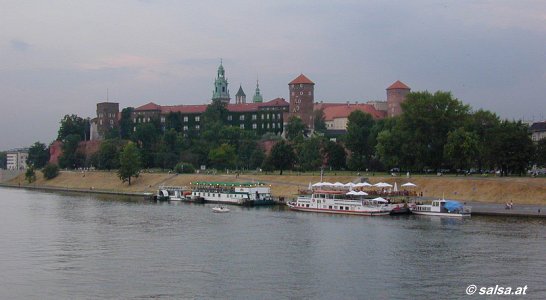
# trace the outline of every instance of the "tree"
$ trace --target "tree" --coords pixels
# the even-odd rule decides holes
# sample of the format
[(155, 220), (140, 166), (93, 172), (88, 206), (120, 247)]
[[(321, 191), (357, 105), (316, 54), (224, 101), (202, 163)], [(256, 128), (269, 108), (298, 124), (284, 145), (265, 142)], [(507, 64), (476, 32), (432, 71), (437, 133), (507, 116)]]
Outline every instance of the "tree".
[(104, 140), (101, 144), (97, 156), (97, 169), (107, 170), (118, 169), (120, 162), (119, 156), (119, 152), (121, 148), (121, 141), (118, 139), (112, 139), (108, 140)]
[(320, 110), (316, 110), (313, 112), (314, 116), (313, 121), (314, 119), (314, 130), (317, 132), (323, 133), (327, 130), (325, 121), (324, 110), (322, 109), (318, 109)]
[(132, 140), (137, 143), (141, 151), (140, 152), (142, 162), (145, 167), (154, 167), (154, 153), (157, 152), (157, 148), (161, 135), (161, 131), (158, 122), (154, 118), (154, 122), (144, 123), (138, 124), (135, 131), (132, 136)]
[(35, 142), (29, 149), (28, 153), (27, 164), (30, 165), (34, 166), (36, 168), (42, 168), (46, 165), (49, 160), (49, 151), (46, 145), (42, 143), (38, 142)]
[(187, 174), (195, 173), (195, 169), (193, 165), (189, 163), (181, 162), (175, 166), (174, 171), (178, 174), (186, 173)]
[(135, 127), (132, 117), (132, 113), (135, 109), (131, 107), (127, 107), (127, 108), (122, 109), (121, 113), (120, 124), (120, 137), (123, 139), (128, 139), (130, 138), (133, 131), (134, 125)]
[(256, 147), (252, 153), (249, 160), (248, 168), (251, 169), (255, 169), (261, 166), (263, 163), (266, 157), (264, 152), (262, 148), (260, 147)]
[(341, 144), (331, 141), (327, 141), (322, 151), (323, 155), (325, 158), (326, 163), (331, 169), (336, 170), (340, 170), (346, 168), (346, 153), (345, 149)]
[(461, 127), (449, 133), (448, 135), (446, 144), (444, 148), (444, 154), (446, 162), (454, 168), (461, 170), (466, 170), (473, 166), (479, 151), (478, 140), (479, 138), (477, 134), (473, 132), (468, 132), (463, 128)]
[(63, 141), (67, 136), (77, 134), (80, 138), (80, 140), (87, 140), (89, 137), (89, 130), (90, 126), (89, 121), (82, 118), (74, 114), (70, 115), (65, 115), (60, 123), (61, 125), (59, 129), (58, 134), (57, 140)]
[(321, 152), (321, 139), (316, 137), (312, 137), (303, 141), (301, 144), (297, 145), (297, 163), (299, 164), (299, 168), (303, 171), (312, 170), (316, 170), (321, 167), (323, 162), (323, 158)]
[(36, 181), (36, 176), (34, 168), (31, 166), (26, 170), (25, 175), (25, 179), (26, 179), (28, 183), (32, 183), (32, 182)]
[(223, 144), (218, 147), (210, 150), (209, 155), (209, 159), (213, 166), (220, 169), (227, 168), (232, 168), (236, 165), (237, 156), (234, 147), (228, 144)]
[(275, 144), (272, 148), (269, 159), (268, 163), (274, 168), (280, 170), (280, 174), (282, 176), (283, 170), (292, 168), (293, 164), (295, 160), (295, 154), (292, 146), (283, 140)]
[(46, 164), (42, 171), (43, 174), (45, 179), (49, 180), (54, 178), (58, 176), (59, 172), (59, 167), (55, 164), (49, 163), (47, 164)]
[(83, 166), (85, 162), (85, 158), (82, 153), (78, 152), (78, 148), (80, 141), (81, 136), (77, 134), (71, 134), (67, 136), (63, 141), (62, 150), (62, 154), (59, 158), (59, 166), (62, 168), (68, 168), (73, 169), (78, 168)]
[(360, 170), (366, 168), (369, 164), (370, 159), (374, 151), (374, 145), (370, 144), (372, 126), (374, 126), (374, 121), (371, 115), (356, 109), (348, 116), (347, 133), (345, 138), (347, 147), (351, 152), (351, 157), (349, 163), (349, 167), (354, 170)]
[(494, 167), (496, 154), (491, 147), (497, 139), (496, 134), (498, 133), (501, 122), (497, 115), (491, 112), (482, 110), (478, 110), (470, 115), (465, 125), (465, 129), (469, 132), (473, 132), (477, 135), (478, 141), (478, 152), (476, 155), (476, 165), (479, 170), (490, 169)]
[(495, 166), (501, 170), (501, 176), (507, 176), (510, 174), (517, 174), (522, 175), (527, 167), (534, 154), (534, 145), (528, 133), (528, 126), (520, 122), (513, 122), (504, 120), (501, 124), (496, 135), (497, 139), (493, 142), (491, 152), (496, 153), (495, 160)]
[(4, 152), (0, 152), (0, 169), (6, 169), (7, 167), (7, 154)]
[(300, 139), (304, 136), (306, 130), (306, 126), (300, 118), (296, 116), (293, 116), (289, 118), (286, 129), (287, 133), (286, 134), (287, 139), (291, 141), (294, 140), (299, 137)]
[(538, 165), (536, 166), (542, 167), (546, 166), (546, 139), (543, 139), (539, 140), (536, 146), (535, 159), (535, 163)]
[(138, 177), (140, 173), (141, 167), (139, 152), (135, 144), (130, 142), (124, 146), (122, 151), (120, 154), (120, 166), (118, 170), (118, 175), (120, 179), (124, 182), (128, 181), (128, 184), (131, 185), (131, 177)]

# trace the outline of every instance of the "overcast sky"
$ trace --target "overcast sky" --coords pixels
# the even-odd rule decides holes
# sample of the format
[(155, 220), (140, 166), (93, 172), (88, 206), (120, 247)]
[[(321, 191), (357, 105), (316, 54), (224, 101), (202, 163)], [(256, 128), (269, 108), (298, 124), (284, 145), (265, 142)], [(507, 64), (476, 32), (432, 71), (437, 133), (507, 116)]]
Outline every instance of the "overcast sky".
[(416, 91), (451, 91), (455, 97), (477, 109), (491, 110), (504, 118), (545, 119), (546, 113), (546, 1), (459, 0), (449, 1), (316, 1), (281, 0), (269, 1), (218, 1), (140, 0), (48, 1), (0, 0), (0, 150), (31, 145), (35, 141), (49, 143), (55, 139), (60, 119), (67, 113), (94, 118), (97, 102), (105, 101), (108, 88), (110, 101), (119, 102), (121, 107), (138, 106), (151, 101), (163, 105), (209, 103), (216, 71), (222, 57), (233, 99), (240, 83), (250, 99), (253, 95), (257, 76), (265, 100), (281, 97), (288, 99), (288, 83), (302, 72), (315, 82), (315, 100), (332, 102), (386, 100), (385, 88), (399, 79)]

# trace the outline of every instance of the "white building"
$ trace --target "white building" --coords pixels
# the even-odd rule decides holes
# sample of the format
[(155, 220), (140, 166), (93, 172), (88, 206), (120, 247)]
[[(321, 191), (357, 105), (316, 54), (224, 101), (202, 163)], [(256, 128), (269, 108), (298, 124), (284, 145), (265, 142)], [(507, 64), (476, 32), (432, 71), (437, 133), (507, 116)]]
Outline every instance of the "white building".
[(7, 151), (6, 154), (7, 161), (6, 168), (9, 170), (23, 170), (27, 168), (27, 164), (26, 162), (28, 158), (28, 149), (12, 149), (14, 150)]

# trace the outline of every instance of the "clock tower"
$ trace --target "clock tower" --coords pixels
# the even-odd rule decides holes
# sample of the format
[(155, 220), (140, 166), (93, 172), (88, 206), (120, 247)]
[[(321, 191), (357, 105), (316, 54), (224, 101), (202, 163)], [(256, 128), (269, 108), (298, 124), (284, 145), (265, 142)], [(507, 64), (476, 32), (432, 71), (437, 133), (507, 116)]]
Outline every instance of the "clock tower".
[(288, 117), (296, 116), (300, 118), (307, 127), (311, 130), (313, 130), (314, 124), (313, 119), (314, 97), (314, 87), (315, 83), (313, 82), (303, 74), (300, 74), (299, 76), (289, 83), (290, 102), (289, 109), (289, 113)]

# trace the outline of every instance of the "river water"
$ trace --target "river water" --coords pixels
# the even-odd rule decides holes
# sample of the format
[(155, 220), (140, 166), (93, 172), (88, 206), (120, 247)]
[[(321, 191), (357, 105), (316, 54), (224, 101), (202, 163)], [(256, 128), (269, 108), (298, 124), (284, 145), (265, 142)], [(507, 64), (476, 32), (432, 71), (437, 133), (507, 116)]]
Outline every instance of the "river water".
[(490, 287), (497, 285), (508, 287), (528, 286), (526, 292), (529, 299), (546, 299), (546, 222), (542, 219), (474, 217), (462, 220), (423, 216), (389, 217), (341, 216), (288, 211), (280, 207), (250, 208), (230, 207), (231, 213), (215, 214), (211, 212), (212, 205), (153, 203), (129, 197), (40, 192), (5, 188), (0, 188), (0, 299), (206, 299), (210, 298), (279, 299), (455, 299), (465, 297), (467, 286)]

